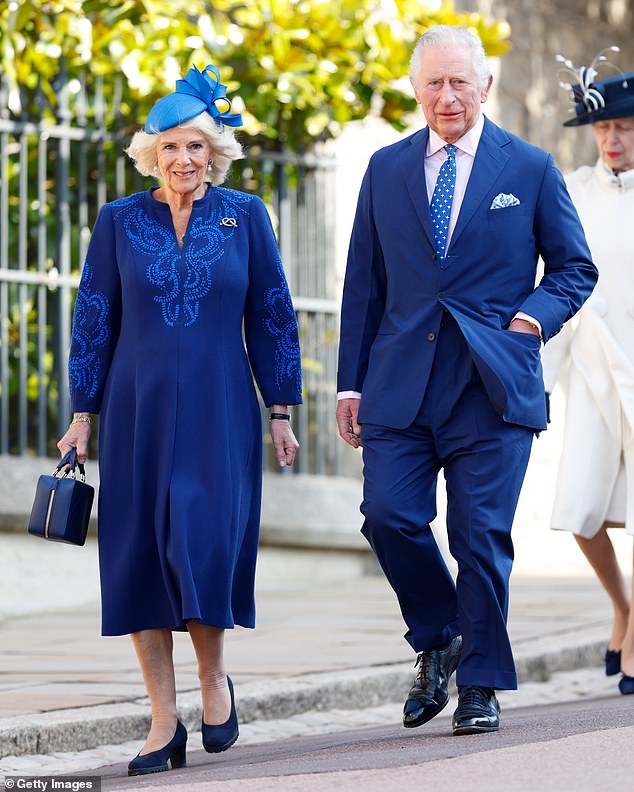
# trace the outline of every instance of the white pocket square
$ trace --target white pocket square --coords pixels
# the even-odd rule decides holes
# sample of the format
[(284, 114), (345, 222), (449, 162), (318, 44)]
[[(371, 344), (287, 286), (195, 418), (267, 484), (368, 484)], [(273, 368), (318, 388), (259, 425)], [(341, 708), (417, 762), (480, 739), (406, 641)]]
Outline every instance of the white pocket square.
[(498, 209), (510, 207), (519, 205), (520, 203), (519, 199), (512, 194), (499, 193), (493, 200), (490, 209)]

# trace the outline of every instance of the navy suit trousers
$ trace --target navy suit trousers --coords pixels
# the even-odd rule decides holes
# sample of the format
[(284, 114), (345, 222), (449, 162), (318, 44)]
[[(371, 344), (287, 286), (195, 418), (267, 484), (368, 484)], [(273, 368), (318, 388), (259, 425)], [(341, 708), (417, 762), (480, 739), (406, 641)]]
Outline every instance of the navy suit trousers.
[[(504, 421), (491, 405), (460, 329), (449, 313), (444, 313), (432, 370), (415, 422), (403, 430), (367, 423), (362, 426), (364, 473), (364, 497), (361, 509), (365, 519), (362, 529), (397, 596), (408, 631), (405, 637), (416, 652), (443, 646), (459, 633), (463, 635), (463, 652), (457, 671), (457, 684), (516, 689), (517, 679), (507, 628), (509, 578), (513, 560), (512, 523), (531, 448), (533, 431)], [(455, 583), (439, 551), (429, 525), (436, 515), (436, 488), (439, 469), (444, 471), (447, 490), (447, 527), (450, 552), (457, 561), (458, 575)]]

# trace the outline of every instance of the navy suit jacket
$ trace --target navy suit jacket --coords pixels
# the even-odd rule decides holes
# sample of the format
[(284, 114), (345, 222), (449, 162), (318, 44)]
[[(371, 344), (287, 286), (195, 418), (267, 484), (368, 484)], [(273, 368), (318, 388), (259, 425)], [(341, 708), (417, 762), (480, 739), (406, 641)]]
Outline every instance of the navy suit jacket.
[[(546, 409), (538, 337), (506, 330), (517, 311), (524, 311), (541, 322), (544, 342), (557, 333), (588, 297), (598, 277), (579, 218), (551, 156), (486, 120), (453, 236), (442, 267), (436, 257), (423, 167), (429, 128), (374, 153), (361, 188), (350, 245), (343, 296), (337, 389), (362, 391), (359, 421), (403, 429), (413, 422), (420, 407), (432, 364), (443, 311), (448, 310), (461, 328), (492, 403), (505, 420), (539, 430), (546, 427)], [(491, 210), (494, 198), (501, 193), (514, 195), (520, 205)], [(538, 257), (544, 260), (544, 275), (535, 288)]]

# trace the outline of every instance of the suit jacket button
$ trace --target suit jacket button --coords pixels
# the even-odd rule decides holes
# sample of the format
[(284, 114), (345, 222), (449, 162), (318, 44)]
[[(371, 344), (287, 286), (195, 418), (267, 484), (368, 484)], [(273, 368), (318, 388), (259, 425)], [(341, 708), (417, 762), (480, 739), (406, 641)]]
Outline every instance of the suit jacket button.
[(427, 338), (428, 341), (432, 342), (435, 340), (436, 336), (437, 335), (433, 332), (429, 332), (431, 333), (428, 333)]

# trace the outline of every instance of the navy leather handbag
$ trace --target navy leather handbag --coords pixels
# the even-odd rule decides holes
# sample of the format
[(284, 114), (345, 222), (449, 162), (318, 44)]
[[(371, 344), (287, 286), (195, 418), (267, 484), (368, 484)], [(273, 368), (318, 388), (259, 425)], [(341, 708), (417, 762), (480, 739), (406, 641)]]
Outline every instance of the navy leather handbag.
[[(28, 525), (28, 533), (53, 541), (69, 543), (79, 545), (85, 544), (94, 496), (94, 488), (85, 482), (85, 470), (83, 464), (78, 464), (76, 449), (74, 448), (63, 457), (51, 475), (41, 475), (38, 480), (35, 497)], [(81, 478), (75, 477), (77, 468)]]

